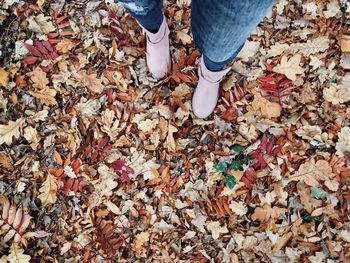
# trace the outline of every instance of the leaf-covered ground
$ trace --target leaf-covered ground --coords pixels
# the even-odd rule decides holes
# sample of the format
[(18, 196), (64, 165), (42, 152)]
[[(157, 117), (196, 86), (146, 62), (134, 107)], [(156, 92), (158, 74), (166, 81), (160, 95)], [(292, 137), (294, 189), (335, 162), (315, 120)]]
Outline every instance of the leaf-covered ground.
[(0, 262), (313, 262), (350, 262), (350, 172), (350, 3), (345, 0), (314, 1), (280, 0), (268, 16), (251, 35), (238, 57), (232, 64), (232, 71), (224, 82), (219, 102), (214, 114), (206, 120), (196, 119), (191, 112), (191, 95), (196, 85), (199, 53), (191, 39), (189, 25), (189, 1), (165, 1), (165, 11), (171, 30), (171, 49), (173, 56), (173, 68), (166, 78), (158, 82), (151, 79), (145, 64), (145, 39), (135, 20), (118, 5), (109, 1), (95, 1), (5, 0), (0, 3), (0, 225)]

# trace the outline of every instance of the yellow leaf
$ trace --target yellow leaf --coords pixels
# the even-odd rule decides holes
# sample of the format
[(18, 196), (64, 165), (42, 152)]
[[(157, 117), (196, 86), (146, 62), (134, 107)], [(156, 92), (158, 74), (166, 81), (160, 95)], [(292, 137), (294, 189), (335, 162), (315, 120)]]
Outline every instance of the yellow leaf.
[(9, 75), (8, 72), (7, 72), (2, 68), (0, 68), (0, 86), (2, 86), (6, 87), (8, 83), (9, 79)]
[(15, 121), (8, 121), (10, 122), (6, 125), (0, 125), (0, 145), (4, 143), (5, 143), (8, 145), (12, 144), (12, 139), (13, 135), (17, 140), (20, 136), (20, 132), (22, 127), (25, 122), (25, 120), (24, 118), (20, 118)]
[(42, 202), (44, 206), (51, 203), (52, 204), (54, 204), (56, 202), (57, 198), (57, 182), (55, 178), (49, 173), (46, 180), (43, 184), (41, 188), (39, 190), (41, 193), (38, 197)]
[(297, 80), (296, 79), (296, 75), (301, 74), (305, 71), (303, 69), (299, 64), (301, 59), (301, 55), (300, 54), (296, 54), (288, 60), (287, 56), (283, 56), (280, 62), (280, 64), (274, 67), (273, 70), (274, 71), (278, 73), (286, 75), (287, 78), (293, 81)]
[(258, 93), (257, 92), (254, 96), (254, 99), (252, 103), (252, 106), (255, 111), (260, 112), (263, 117), (270, 118), (276, 118), (280, 116), (281, 114), (282, 108), (280, 104), (279, 103), (271, 102), (264, 98)]
[(11, 263), (29, 263), (31, 258), (30, 256), (23, 253), (24, 251), (23, 249), (19, 248), (17, 244), (15, 244), (17, 243), (13, 244), (11, 248), (10, 253), (7, 258), (7, 260)]

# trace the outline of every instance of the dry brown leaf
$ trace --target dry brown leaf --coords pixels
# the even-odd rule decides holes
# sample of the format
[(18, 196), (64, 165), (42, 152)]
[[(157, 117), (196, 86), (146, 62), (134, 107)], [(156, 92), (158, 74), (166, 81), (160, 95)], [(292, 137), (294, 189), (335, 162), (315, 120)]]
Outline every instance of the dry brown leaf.
[(278, 237), (278, 238), (275, 245), (273, 249), (273, 253), (274, 251), (275, 253), (279, 251), (286, 245), (289, 240), (293, 236), (292, 232), (289, 232), (283, 235), (284, 236)]
[(178, 131), (178, 129), (174, 126), (170, 124), (169, 123), (168, 130), (166, 141), (166, 147), (167, 147), (169, 151), (174, 152), (176, 151), (176, 144), (175, 140), (173, 136), (174, 133)]
[(7, 257), (7, 260), (11, 263), (29, 263), (31, 259), (32, 258), (28, 255), (24, 254), (24, 250), (19, 247), (16, 243), (14, 243), (11, 248), (10, 253)]
[(0, 152), (0, 167), (6, 170), (13, 171), (14, 169), (13, 163), (10, 158), (9, 158), (5, 152)]
[(332, 169), (328, 162), (325, 160), (318, 160), (316, 163), (314, 158), (311, 158), (304, 163), (300, 165), (299, 170), (293, 175), (289, 177), (290, 180), (295, 181), (302, 181), (311, 186), (315, 186), (319, 185), (318, 181), (326, 181), (326, 180), (334, 177), (334, 174), (332, 173)]
[(251, 217), (253, 221), (258, 220), (261, 222), (266, 222), (270, 220), (270, 219), (274, 220), (276, 219), (282, 214), (288, 211), (287, 209), (278, 207), (272, 207), (269, 205), (266, 204), (262, 207), (257, 207)]
[(8, 121), (10, 122), (6, 125), (0, 125), (0, 145), (4, 143), (5, 143), (8, 145), (12, 144), (12, 140), (14, 136), (17, 140), (20, 137), (22, 128), (25, 122), (25, 120), (24, 118), (20, 118), (15, 121)]
[(57, 198), (57, 182), (55, 178), (49, 172), (47, 176), (47, 177), (41, 188), (39, 190), (41, 193), (38, 197), (42, 202), (44, 206), (48, 205), (49, 204), (53, 204), (56, 202)]
[(74, 44), (70, 39), (63, 39), (59, 42), (58, 42), (56, 46), (55, 45), (56, 50), (61, 52), (62, 53), (66, 53), (68, 52), (76, 46), (75, 42)]
[(253, 109), (258, 112), (261, 113), (262, 116), (266, 118), (276, 118), (280, 116), (281, 114), (282, 108), (280, 104), (279, 103), (271, 102), (264, 98), (258, 93), (257, 92), (254, 96), (254, 101), (253, 99), (252, 105)]
[(293, 81), (295, 81), (298, 74), (302, 74), (304, 71), (304, 69), (298, 64), (300, 64), (301, 56), (300, 54), (297, 54), (295, 55), (289, 59), (288, 60), (287, 56), (283, 56), (279, 64), (273, 68), (274, 71), (278, 73), (286, 75), (287, 78)]
[(342, 52), (350, 52), (350, 35), (343, 35), (340, 39), (340, 47)]
[(9, 80), (9, 76), (8, 72), (4, 70), (4, 69), (0, 67), (0, 88), (1, 86), (6, 87), (7, 85)]
[(103, 93), (104, 87), (100, 79), (97, 78), (97, 74), (92, 74), (88, 75), (85, 71), (81, 71), (80, 74), (80, 80), (83, 86), (87, 87), (89, 91), (99, 94)]

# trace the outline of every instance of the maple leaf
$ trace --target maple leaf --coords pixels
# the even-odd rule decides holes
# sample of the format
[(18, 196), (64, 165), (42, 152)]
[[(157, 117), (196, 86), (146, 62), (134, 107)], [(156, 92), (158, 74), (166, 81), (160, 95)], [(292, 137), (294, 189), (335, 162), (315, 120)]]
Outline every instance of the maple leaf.
[(39, 190), (41, 193), (38, 197), (42, 202), (44, 206), (48, 205), (49, 204), (53, 204), (56, 202), (57, 198), (57, 182), (55, 178), (49, 172), (47, 176), (47, 177), (41, 188)]
[(103, 92), (104, 88), (104, 87), (100, 79), (96, 78), (97, 74), (89, 74), (91, 75), (86, 74), (86, 71), (81, 71), (80, 74), (80, 80), (82, 84), (83, 85), (89, 89), (90, 91), (95, 93), (100, 94)]
[(28, 255), (24, 254), (24, 250), (20, 248), (19, 247), (17, 244), (14, 244), (11, 246), (10, 253), (7, 257), (7, 260), (11, 263), (29, 263), (31, 259), (32, 258)]
[(279, 65), (275, 66), (273, 69), (273, 71), (278, 73), (283, 74), (289, 79), (293, 81), (297, 80), (296, 79), (296, 75), (301, 74), (305, 71), (303, 69), (299, 64), (301, 59), (301, 55), (300, 54), (296, 54), (288, 60), (287, 56), (283, 56), (281, 60)]
[(12, 144), (12, 139), (14, 136), (17, 140), (20, 136), (20, 132), (24, 123), (25, 123), (25, 119), (24, 118), (20, 118), (15, 121), (8, 121), (10, 122), (6, 125), (0, 125), (0, 145), (4, 143), (5, 143), (8, 145)]

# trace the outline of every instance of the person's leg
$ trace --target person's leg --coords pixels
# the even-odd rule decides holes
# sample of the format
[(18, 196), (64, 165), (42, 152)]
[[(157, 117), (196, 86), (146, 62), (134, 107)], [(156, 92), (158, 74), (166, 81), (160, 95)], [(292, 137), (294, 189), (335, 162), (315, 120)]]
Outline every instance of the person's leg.
[(225, 65), (233, 60), (242, 48), (251, 31), (253, 30), (266, 14), (268, 10), (272, 7), (274, 0), (223, 0), (219, 1), (205, 0), (192, 0), (191, 13), (191, 27), (194, 40), (196, 44), (203, 54), (199, 68), (199, 81), (192, 98), (192, 107), (194, 114), (198, 117), (203, 118), (207, 117), (214, 111), (218, 99), (220, 82), (230, 69), (224, 69)]
[(251, 32), (258, 24), (272, 7), (274, 0), (223, 0), (219, 1), (205, 0), (192, 0), (191, 13), (191, 25), (194, 41), (204, 55), (205, 64), (209, 66), (214, 63), (221, 65), (221, 70), (225, 64), (233, 60), (242, 48), (246, 40)]
[(118, 2), (123, 5), (126, 10), (136, 19), (143, 29), (146, 34), (147, 43), (146, 44), (146, 52), (147, 50), (146, 59), (148, 68), (154, 78), (159, 79), (164, 77), (171, 64), (169, 46), (169, 31), (163, 11), (163, 4), (162, 0), (118, 0)]
[(115, 2), (118, 2), (136, 19), (142, 27), (150, 31), (151, 32), (156, 33), (160, 27), (163, 21), (163, 5), (162, 0), (118, 0)]

